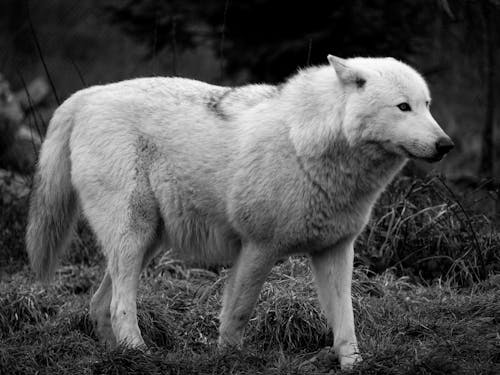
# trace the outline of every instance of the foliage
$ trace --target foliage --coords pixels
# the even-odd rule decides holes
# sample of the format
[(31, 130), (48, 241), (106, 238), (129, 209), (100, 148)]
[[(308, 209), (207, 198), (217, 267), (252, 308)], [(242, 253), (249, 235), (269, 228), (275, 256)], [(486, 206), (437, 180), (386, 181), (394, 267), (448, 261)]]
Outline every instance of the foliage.
[(450, 279), (461, 285), (470, 285), (488, 275), (500, 272), (500, 235), (495, 230), (493, 222), (483, 214), (465, 207), (466, 195), (458, 196), (444, 179), (438, 176), (421, 179), (402, 176), (394, 181), (381, 198), (374, 209), (373, 217), (357, 244), (359, 262), (378, 272), (393, 267), (399, 275), (409, 275), (415, 280), (420, 282), (437, 278)]
[[(182, 49), (188, 48), (194, 46), (193, 31), (189, 28), (193, 27), (194, 12), (197, 7), (194, 2), (178, 0), (172, 0), (159, 2), (154, 0), (146, 0), (138, 2), (133, 0), (129, 0), (124, 2), (118, 2), (106, 6), (111, 15), (110, 21), (116, 23), (120, 23), (124, 32), (141, 41), (145, 42), (148, 48), (150, 58), (160, 50), (167, 47), (176, 52), (177, 46)], [(200, 3), (199, 7), (204, 5)]]
[(24, 248), (24, 234), (28, 209), (28, 191), (29, 181), (18, 176), (13, 173), (7, 172), (0, 170), (0, 270), (0, 277), (4, 268), (8, 268), (12, 272), (25, 263), (27, 259)]

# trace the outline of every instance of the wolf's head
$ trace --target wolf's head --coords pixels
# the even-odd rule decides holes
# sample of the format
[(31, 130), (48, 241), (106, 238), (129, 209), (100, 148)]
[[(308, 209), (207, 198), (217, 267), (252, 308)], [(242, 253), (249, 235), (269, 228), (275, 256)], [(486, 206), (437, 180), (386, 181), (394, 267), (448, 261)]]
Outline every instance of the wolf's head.
[(328, 60), (335, 71), (339, 82), (345, 94), (345, 107), (343, 129), (349, 141), (353, 143), (360, 142), (377, 143), (388, 152), (411, 158), (422, 159), (428, 161), (438, 161), (454, 147), (453, 142), (440, 127), (430, 113), (430, 105), (431, 99), (428, 87), (422, 76), (409, 66), (392, 58), (363, 58), (343, 59), (329, 55)]

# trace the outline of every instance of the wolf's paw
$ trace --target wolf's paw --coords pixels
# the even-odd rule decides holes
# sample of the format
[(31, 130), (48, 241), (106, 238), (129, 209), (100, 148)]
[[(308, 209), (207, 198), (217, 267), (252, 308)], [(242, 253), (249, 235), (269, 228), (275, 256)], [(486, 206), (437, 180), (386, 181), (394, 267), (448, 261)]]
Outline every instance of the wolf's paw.
[(351, 353), (353, 354), (345, 355), (339, 355), (339, 360), (341, 369), (344, 370), (351, 370), (354, 366), (362, 361), (362, 356), (358, 353)]
[(100, 324), (96, 321), (93, 321), (93, 331), (99, 342), (107, 348), (110, 349), (114, 349), (118, 346), (113, 332), (110, 324)]
[(227, 330), (221, 330), (219, 334), (218, 341), (218, 349), (221, 351), (228, 351), (241, 350), (243, 346), (243, 334), (239, 331), (232, 330), (228, 332)]
[(239, 351), (243, 348), (242, 340), (230, 340), (221, 336), (220, 336), (218, 340), (218, 344), (217, 346), (219, 351), (222, 352), (228, 352)]
[(310, 373), (318, 372), (322, 369), (329, 369), (334, 368), (337, 364), (337, 356), (331, 347), (325, 347), (318, 351), (316, 354), (299, 364), (299, 369), (306, 372)]
[(149, 350), (148, 346), (145, 343), (142, 337), (143, 336), (133, 336), (124, 339), (120, 342), (120, 346), (130, 349), (136, 350), (147, 353)]
[(341, 369), (344, 370), (349, 370), (353, 368), (356, 364), (362, 361), (362, 357), (361, 356), (356, 342), (350, 341), (350, 342), (346, 340), (340, 345), (335, 348), (335, 351), (337, 354)]

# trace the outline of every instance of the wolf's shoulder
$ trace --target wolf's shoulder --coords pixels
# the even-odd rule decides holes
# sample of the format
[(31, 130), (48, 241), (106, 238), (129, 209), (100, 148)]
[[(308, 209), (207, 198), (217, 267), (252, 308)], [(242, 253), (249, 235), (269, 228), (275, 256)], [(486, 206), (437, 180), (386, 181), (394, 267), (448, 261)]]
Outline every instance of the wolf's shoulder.
[(263, 84), (250, 84), (248, 85), (233, 87), (226, 87), (220, 91), (214, 90), (206, 97), (206, 104), (210, 111), (220, 118), (225, 119), (234, 118), (240, 115), (244, 111), (266, 101), (278, 97), (281, 88), (278, 86)]

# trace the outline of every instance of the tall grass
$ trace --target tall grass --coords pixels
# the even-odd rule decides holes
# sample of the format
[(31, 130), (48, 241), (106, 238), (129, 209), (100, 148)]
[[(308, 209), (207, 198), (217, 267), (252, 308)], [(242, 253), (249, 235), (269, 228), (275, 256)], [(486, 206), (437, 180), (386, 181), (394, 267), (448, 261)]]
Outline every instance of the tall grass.
[(465, 208), (460, 199), (446, 181), (439, 177), (429, 177), (422, 180), (403, 176), (395, 180), (383, 195), (374, 210), (373, 217), (357, 244), (358, 261), (377, 273), (393, 267), (399, 275), (408, 275), (420, 282), (437, 278), (448, 280), (460, 285), (470, 285), (500, 271), (500, 235), (495, 231), (493, 222), (485, 215)]

